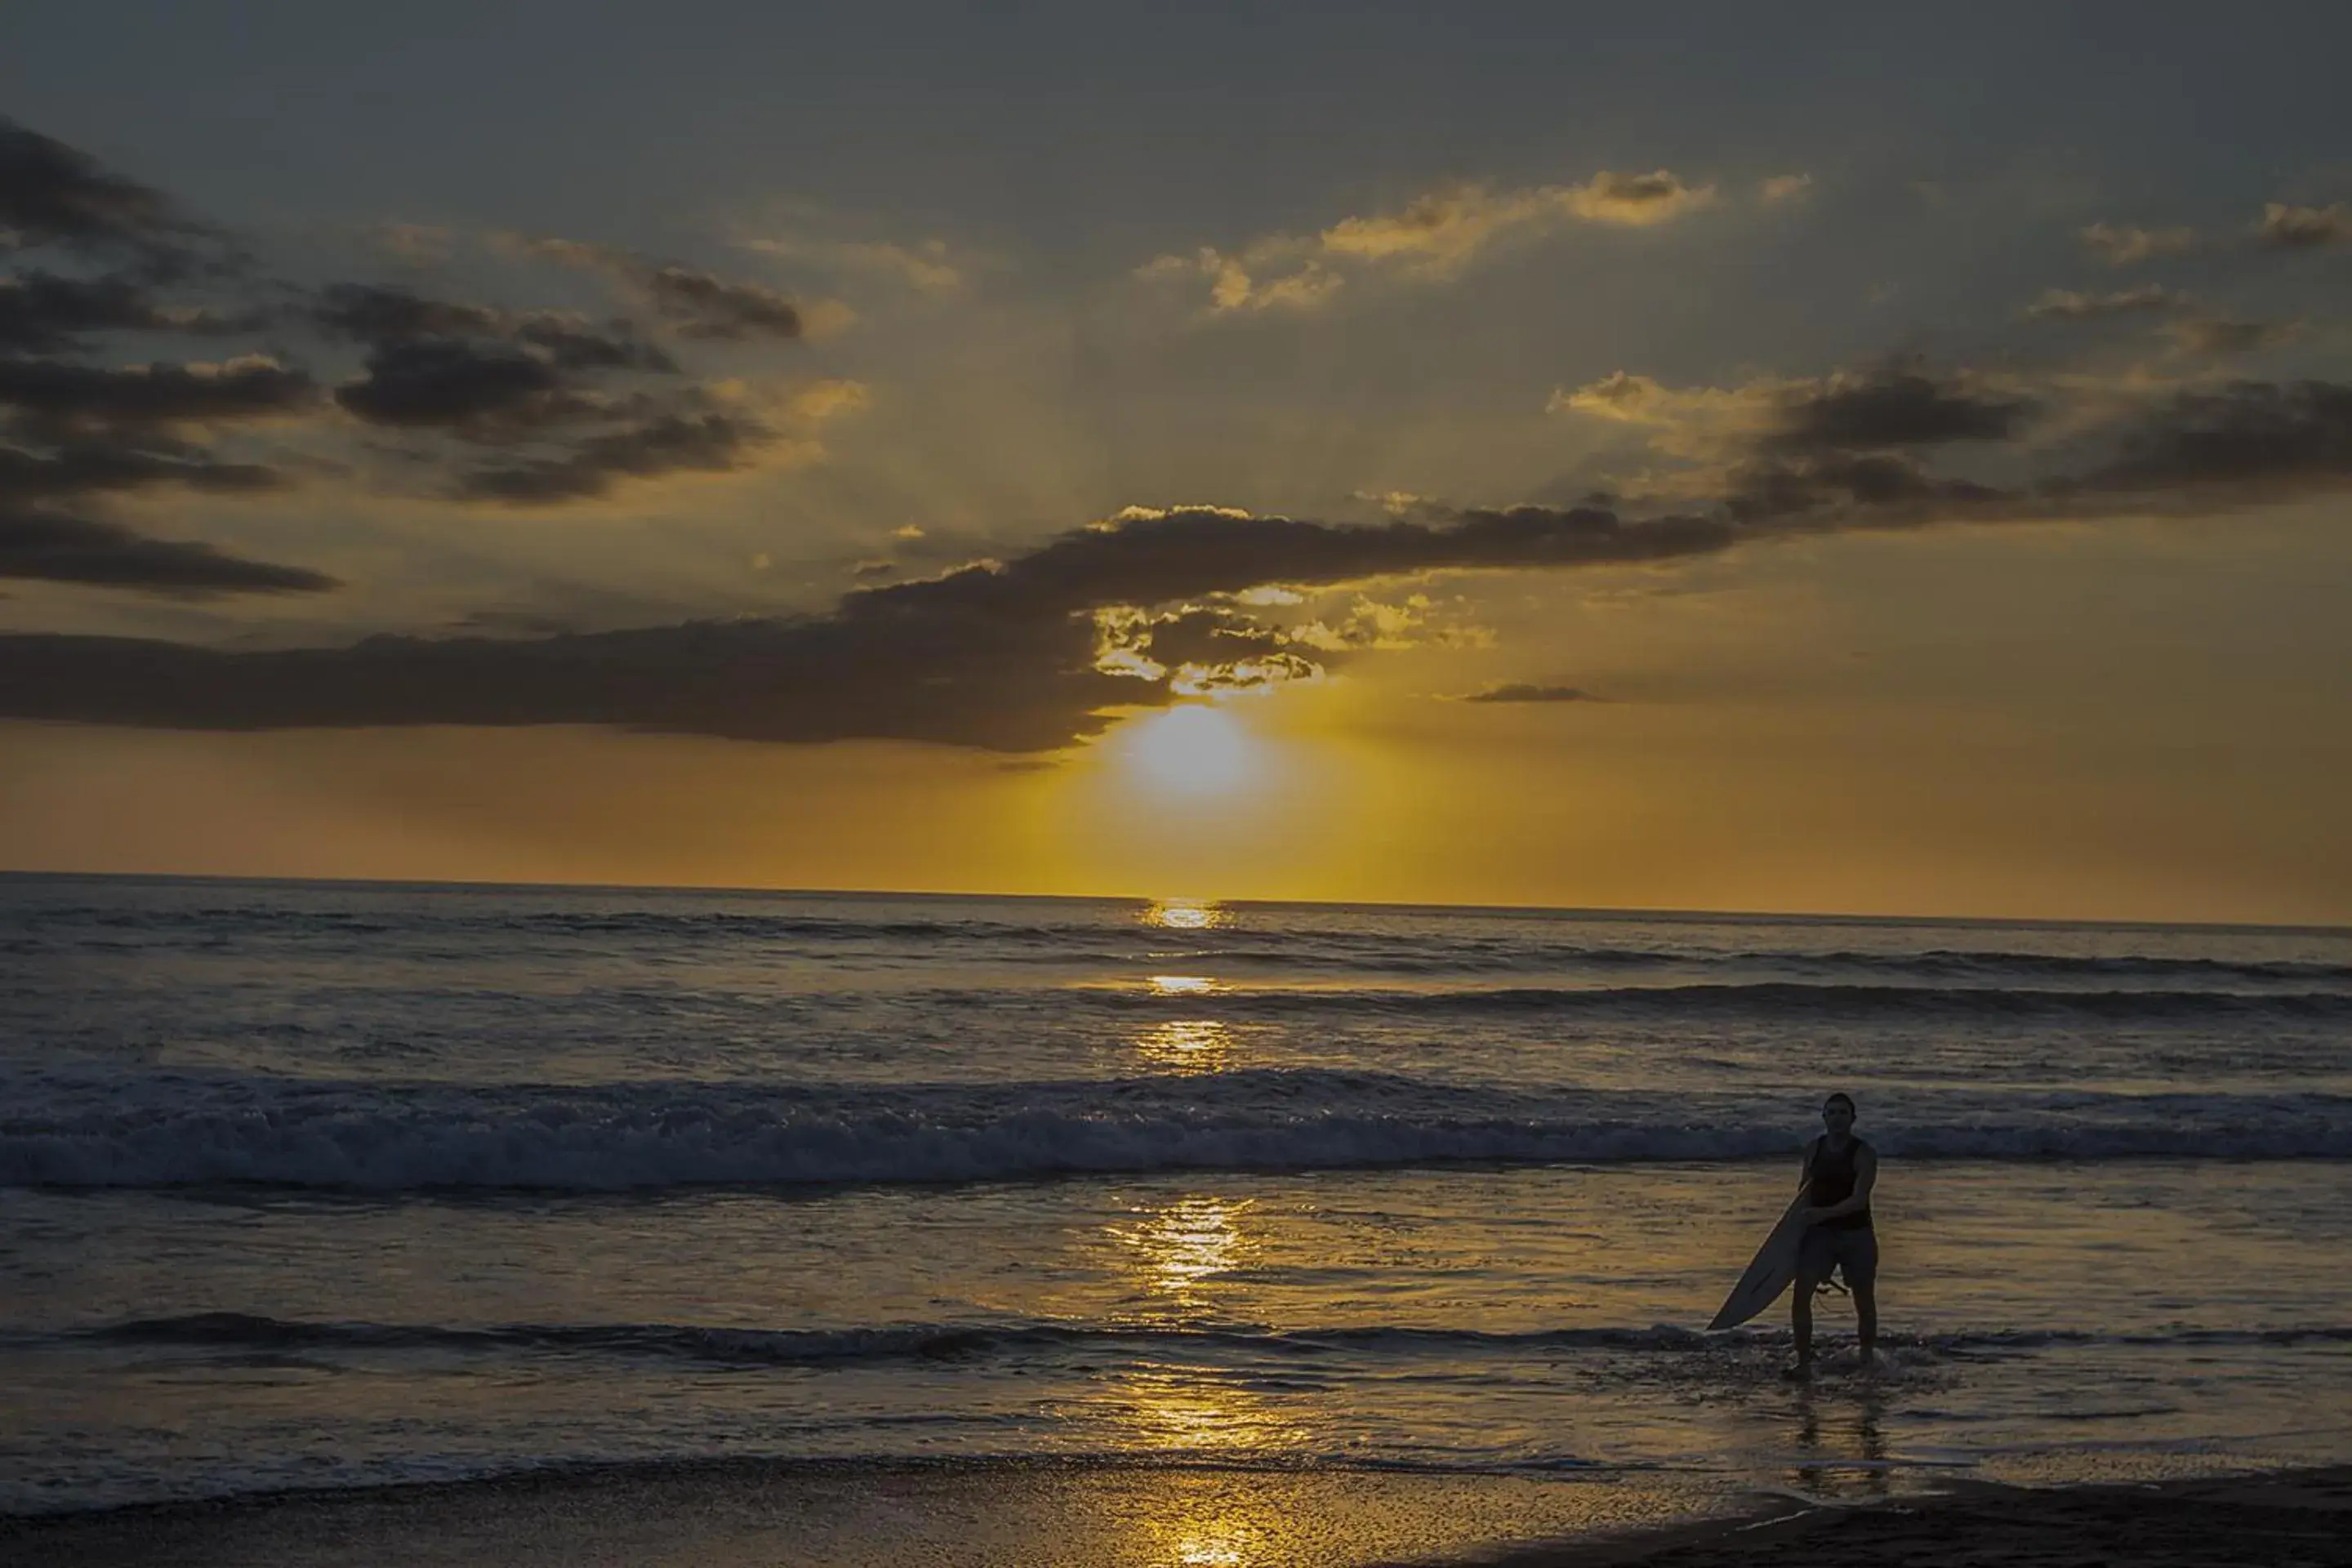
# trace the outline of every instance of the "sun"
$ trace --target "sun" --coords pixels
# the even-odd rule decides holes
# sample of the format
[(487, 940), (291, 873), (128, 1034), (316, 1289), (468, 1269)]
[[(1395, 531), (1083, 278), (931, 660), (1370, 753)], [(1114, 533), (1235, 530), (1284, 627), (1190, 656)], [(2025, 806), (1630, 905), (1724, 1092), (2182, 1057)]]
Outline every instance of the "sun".
[(1155, 794), (1182, 797), (1211, 797), (1234, 794), (1255, 784), (1263, 769), (1260, 747), (1245, 727), (1230, 711), (1214, 705), (1195, 703), (1174, 707), (1128, 726), (1118, 735), (1117, 747), (1121, 767)]

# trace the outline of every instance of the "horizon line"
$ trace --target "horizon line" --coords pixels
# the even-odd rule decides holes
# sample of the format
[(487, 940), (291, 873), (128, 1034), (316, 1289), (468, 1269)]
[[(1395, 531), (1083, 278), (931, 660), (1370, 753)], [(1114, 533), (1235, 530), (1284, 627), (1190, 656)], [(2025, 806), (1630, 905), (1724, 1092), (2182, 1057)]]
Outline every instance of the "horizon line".
[(1592, 906), (1377, 900), (1221, 898), (1188, 894), (1053, 893), (878, 888), (835, 888), (584, 881), (516, 881), (479, 879), (243, 875), (227, 873), (78, 870), (0, 868), (0, 880), (100, 880), (498, 891), (624, 892), (734, 896), (1007, 900), (1140, 904), (1185, 903), (1219, 907), (1304, 908), (1559, 916), (1584, 919), (1660, 920), (1811, 923), (2185, 930), (2352, 936), (2352, 923), (2038, 917), (1640, 906)]

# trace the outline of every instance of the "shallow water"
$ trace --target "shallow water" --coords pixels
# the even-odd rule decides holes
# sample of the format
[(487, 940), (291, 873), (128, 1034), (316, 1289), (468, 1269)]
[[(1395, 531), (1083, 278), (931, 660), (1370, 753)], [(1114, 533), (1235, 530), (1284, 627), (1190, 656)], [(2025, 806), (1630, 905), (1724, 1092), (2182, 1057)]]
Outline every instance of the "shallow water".
[[(1695, 1499), (1755, 1484), (1857, 1494), (1959, 1474), (2053, 1479), (2352, 1456), (2352, 935), (2345, 933), (1016, 900), (355, 887), (16, 878), (0, 890), (0, 1510), (36, 1510), (628, 1460), (1066, 1462), (1261, 1473), (1683, 1488)], [(1785, 1384), (1780, 1319), (1723, 1337), (1697, 1332), (1788, 1195), (1821, 1091), (1850, 1089), (1880, 1150), (1886, 1363), (1873, 1376), (1841, 1363), (1844, 1303), (1823, 1303), (1832, 1363), (1812, 1388)]]

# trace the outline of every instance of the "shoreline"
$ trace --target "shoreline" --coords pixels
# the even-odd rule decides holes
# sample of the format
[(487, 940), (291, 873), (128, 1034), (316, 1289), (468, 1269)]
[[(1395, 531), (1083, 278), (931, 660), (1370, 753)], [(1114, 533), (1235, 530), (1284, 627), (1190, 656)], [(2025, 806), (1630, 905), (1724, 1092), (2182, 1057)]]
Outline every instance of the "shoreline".
[(2352, 1466), (2326, 1466), (2142, 1482), (2098, 1481), (2041, 1488), (1961, 1479), (1929, 1493), (1856, 1503), (1809, 1502), (1774, 1494), (1782, 1506), (1747, 1517), (1700, 1521), (1606, 1539), (1549, 1543), (1473, 1557), (1482, 1568), (1859, 1568), (1898, 1563), (1912, 1568), (2079, 1568), (2089, 1562), (2118, 1568), (2197, 1568), (2245, 1562), (2271, 1568), (2338, 1568), (2352, 1563)]
[[(2063, 1568), (2089, 1562), (2160, 1568), (2256, 1561), (2278, 1568), (2352, 1568), (2352, 1465), (2240, 1472), (2200, 1478), (2034, 1487), (1963, 1479), (1864, 1502), (1809, 1500), (1785, 1492), (1649, 1487), (1640, 1479), (1433, 1477), (1405, 1471), (1273, 1471), (1082, 1463), (973, 1465), (947, 1459), (893, 1463), (738, 1461), (553, 1468), (484, 1479), (261, 1493), (59, 1512), (0, 1515), (0, 1557), (73, 1568), (266, 1563), (280, 1568), (411, 1562), (449, 1565), (622, 1563), (723, 1568), (761, 1563), (884, 1563), (922, 1555), (921, 1560), (974, 1564), (1196, 1562), (1343, 1568), (1467, 1563), (1500, 1568), (1855, 1568), (1895, 1561), (1925, 1568)], [(1563, 1532), (1558, 1507), (1521, 1511), (1537, 1496), (1546, 1505), (1578, 1504), (1580, 1525)]]

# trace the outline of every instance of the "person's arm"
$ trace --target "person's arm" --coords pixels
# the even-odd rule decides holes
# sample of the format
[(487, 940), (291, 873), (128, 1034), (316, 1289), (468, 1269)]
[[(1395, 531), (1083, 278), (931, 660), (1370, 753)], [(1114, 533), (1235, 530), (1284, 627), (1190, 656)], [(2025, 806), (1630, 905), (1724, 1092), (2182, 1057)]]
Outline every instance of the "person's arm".
[(1876, 1172), (1876, 1160), (1874, 1150), (1865, 1146), (1856, 1152), (1854, 1182), (1853, 1190), (1849, 1196), (1836, 1204), (1811, 1211), (1812, 1221), (1818, 1223), (1860, 1212), (1867, 1207)]

